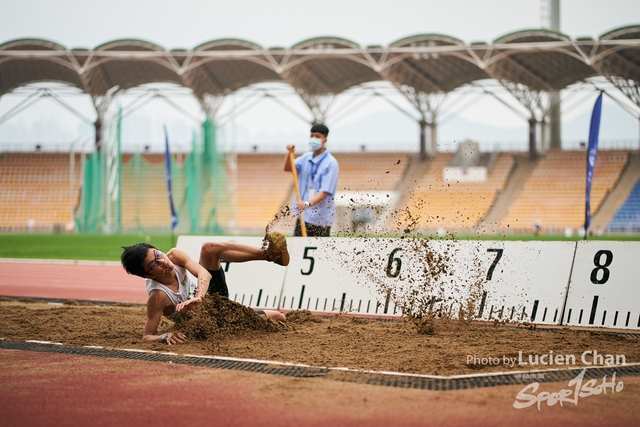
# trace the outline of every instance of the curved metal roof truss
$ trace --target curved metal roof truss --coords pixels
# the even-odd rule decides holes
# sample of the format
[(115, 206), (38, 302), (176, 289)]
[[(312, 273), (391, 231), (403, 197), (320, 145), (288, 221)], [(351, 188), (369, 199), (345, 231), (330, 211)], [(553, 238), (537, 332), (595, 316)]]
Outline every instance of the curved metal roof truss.
[(320, 97), (331, 98), (355, 86), (378, 80), (388, 80), (397, 87), (412, 88), (405, 93), (425, 94), (445, 94), (475, 81), (490, 78), (497, 80), (514, 93), (527, 94), (528, 104), (536, 97), (535, 93), (556, 91), (595, 75), (605, 76), (640, 106), (638, 91), (640, 79), (640, 25), (616, 29), (603, 35), (599, 40), (587, 39), (572, 40), (566, 35), (543, 30), (528, 30), (509, 34), (490, 43), (466, 44), (452, 37), (441, 35), (418, 35), (400, 40), (385, 47), (379, 46), (363, 47), (351, 41), (335, 37), (323, 37), (304, 41), (289, 48), (266, 49), (244, 40), (215, 40), (201, 45), (192, 50), (168, 50), (149, 42), (137, 40), (117, 40), (102, 45), (92, 50), (68, 49), (50, 41), (33, 39), (10, 41), (0, 45), (0, 96), (26, 84), (45, 81), (64, 82), (79, 88), (98, 100), (110, 92), (125, 90), (145, 83), (170, 82), (190, 88), (199, 99), (219, 97), (256, 83), (280, 81), (288, 83), (309, 101)]

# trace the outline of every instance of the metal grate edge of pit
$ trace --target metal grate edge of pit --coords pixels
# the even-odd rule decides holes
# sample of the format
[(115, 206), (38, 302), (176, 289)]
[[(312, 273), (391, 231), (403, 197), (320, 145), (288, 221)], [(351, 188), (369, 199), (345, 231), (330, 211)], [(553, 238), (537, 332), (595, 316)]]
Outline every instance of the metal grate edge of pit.
[(584, 379), (597, 379), (606, 376), (611, 377), (614, 373), (617, 377), (630, 376), (640, 376), (640, 364), (565, 369), (561, 370), (542, 370), (513, 373), (489, 373), (485, 375), (476, 374), (448, 377), (395, 373), (389, 373), (320, 367), (264, 361), (257, 361), (207, 356), (193, 356), (125, 349), (112, 349), (96, 347), (68, 347), (55, 343), (33, 342), (10, 342), (0, 339), (0, 348), (4, 349), (111, 358), (178, 364), (197, 367), (224, 369), (303, 378), (319, 377), (331, 380), (382, 386), (440, 391), (447, 391), (511, 385), (525, 385), (535, 382), (541, 383), (571, 381), (585, 368)]

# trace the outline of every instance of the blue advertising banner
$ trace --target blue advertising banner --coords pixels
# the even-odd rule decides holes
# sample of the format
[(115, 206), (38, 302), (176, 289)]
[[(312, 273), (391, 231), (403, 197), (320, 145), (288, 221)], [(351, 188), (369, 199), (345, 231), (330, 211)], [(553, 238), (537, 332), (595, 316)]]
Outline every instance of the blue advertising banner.
[(171, 172), (171, 163), (169, 147), (168, 133), (165, 125), (164, 129), (165, 133), (165, 158), (166, 172), (166, 176), (168, 191), (169, 200), (171, 212), (171, 227), (172, 233), (177, 225), (178, 220), (173, 201), (172, 191)]
[(589, 228), (591, 219), (590, 194), (593, 177), (593, 173), (596, 160), (599, 135), (599, 131), (601, 118), (602, 100), (603, 94), (601, 92), (596, 101), (592, 114), (590, 126), (588, 145), (587, 167), (586, 182), (585, 224), (584, 226), (585, 232), (585, 239)]

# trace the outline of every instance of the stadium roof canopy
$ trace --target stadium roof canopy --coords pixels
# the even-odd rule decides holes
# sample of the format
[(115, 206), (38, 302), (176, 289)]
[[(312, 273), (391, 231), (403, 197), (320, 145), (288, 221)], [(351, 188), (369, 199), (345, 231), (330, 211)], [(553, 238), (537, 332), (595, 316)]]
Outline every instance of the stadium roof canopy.
[(216, 40), (202, 44), (190, 50), (167, 50), (155, 44), (138, 40), (118, 40), (109, 42), (92, 49), (69, 49), (50, 41), (35, 39), (15, 40), (0, 44), (0, 96), (28, 83), (50, 81), (68, 83), (95, 97), (104, 96), (110, 89), (125, 90), (145, 83), (170, 82), (189, 87), (200, 100), (206, 95), (222, 96), (255, 83), (276, 81), (289, 83), (301, 95), (312, 96), (337, 95), (354, 86), (370, 81), (387, 80), (398, 86), (405, 86), (423, 94), (446, 93), (477, 80), (492, 78), (506, 85), (525, 87), (531, 91), (557, 91), (591, 76), (602, 75), (611, 79), (624, 80), (629, 88), (634, 87), (636, 95), (634, 102), (640, 105), (637, 93), (640, 76), (640, 25), (616, 29), (600, 36), (597, 40), (588, 38), (573, 39), (563, 34), (541, 29), (520, 31), (501, 37), (490, 43), (465, 43), (450, 36), (427, 34), (408, 37), (386, 46), (360, 46), (355, 42), (335, 37), (320, 37), (304, 41), (289, 48), (265, 48), (250, 42), (232, 39)]
[(598, 39), (586, 38), (573, 39), (564, 34), (542, 29), (517, 31), (490, 42), (466, 43), (449, 35), (423, 34), (401, 39), (387, 46), (362, 46), (355, 42), (337, 37), (319, 37), (303, 41), (287, 48), (279, 47), (266, 48), (244, 40), (232, 39), (213, 40), (190, 49), (166, 49), (156, 44), (140, 40), (115, 40), (90, 49), (70, 49), (50, 41), (37, 39), (14, 40), (0, 44), (0, 97), (24, 85), (42, 82), (60, 82), (74, 86), (91, 96), (98, 114), (96, 129), (101, 126), (113, 98), (119, 93), (144, 84), (170, 82), (191, 89), (208, 116), (215, 119), (225, 95), (257, 83), (282, 82), (292, 86), (311, 111), (315, 122), (324, 122), (333, 97), (367, 82), (389, 81), (402, 93), (419, 113), (421, 158), (425, 158), (427, 149), (425, 128), (431, 127), (431, 151), (435, 151), (438, 110), (447, 93), (480, 80), (494, 79), (510, 92), (530, 113), (530, 152), (535, 151), (535, 123), (544, 124), (553, 107), (558, 105), (554, 93), (593, 76), (604, 76), (640, 108), (640, 24), (616, 29), (601, 35)]

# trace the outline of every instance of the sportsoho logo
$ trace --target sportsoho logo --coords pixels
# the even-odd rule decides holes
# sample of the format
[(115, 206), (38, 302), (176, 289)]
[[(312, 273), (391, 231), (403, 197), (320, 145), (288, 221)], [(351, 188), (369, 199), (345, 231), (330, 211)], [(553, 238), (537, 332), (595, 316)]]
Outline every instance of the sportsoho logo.
[[(578, 404), (579, 399), (602, 394), (622, 392), (624, 385), (622, 381), (616, 381), (616, 372), (612, 374), (609, 380), (605, 374), (601, 381), (597, 379), (584, 380), (585, 368), (579, 374), (568, 383), (568, 388), (564, 388), (556, 392), (538, 391), (540, 387), (540, 382), (533, 382), (524, 387), (517, 395), (513, 407), (521, 409), (536, 405), (539, 411), (543, 402), (549, 406), (553, 406), (559, 403), (562, 407), (566, 403)], [(626, 364), (626, 356), (622, 354), (602, 354), (594, 350), (586, 350), (578, 356), (571, 354), (562, 354), (551, 352), (544, 354), (531, 354), (525, 355), (519, 350), (517, 357), (502, 355), (502, 357), (481, 357), (474, 355), (467, 355), (467, 364), (490, 366), (502, 365), (510, 368), (517, 367), (534, 368), (532, 367), (550, 368), (572, 366), (576, 365), (579, 361), (586, 366), (617, 366)], [(515, 373), (516, 378), (522, 378), (539, 379), (544, 378), (544, 372), (538, 372), (532, 373)]]
[(541, 404), (546, 401), (547, 406), (553, 406), (559, 403), (563, 408), (565, 403), (570, 403), (577, 406), (579, 398), (584, 398), (601, 394), (608, 391), (612, 394), (621, 392), (625, 386), (622, 381), (616, 382), (616, 375), (615, 371), (608, 382), (606, 374), (602, 379), (602, 383), (598, 384), (599, 380), (593, 379), (583, 382), (586, 369), (583, 369), (576, 377), (569, 381), (567, 390), (564, 388), (556, 392), (543, 391), (536, 394), (541, 383), (535, 382), (531, 383), (523, 388), (517, 395), (513, 407), (517, 409), (522, 409), (536, 404), (539, 411), (541, 410)]
[[(540, 412), (542, 403), (546, 402), (547, 406), (553, 406), (559, 403), (563, 408), (565, 403), (577, 405), (580, 398), (585, 398), (609, 392), (612, 394), (621, 392), (625, 386), (622, 381), (616, 382), (616, 373), (614, 372), (608, 381), (606, 374), (602, 379), (591, 379), (584, 382), (585, 368), (579, 374), (568, 383), (568, 388), (564, 388), (556, 392), (542, 391), (538, 393), (540, 382), (533, 382), (524, 387), (517, 395), (513, 407), (517, 409), (521, 409), (536, 405)], [(548, 354), (523, 356), (522, 352), (519, 352), (517, 362), (519, 366), (549, 366), (576, 365), (576, 357), (571, 354), (564, 355), (560, 354), (554, 354), (551, 350)], [(582, 353), (579, 359), (583, 365), (592, 366), (613, 366), (626, 364), (626, 356), (621, 354), (601, 354), (594, 350), (589, 350)], [(536, 378), (532, 374), (529, 378)], [(523, 373), (521, 377), (525, 377)]]

